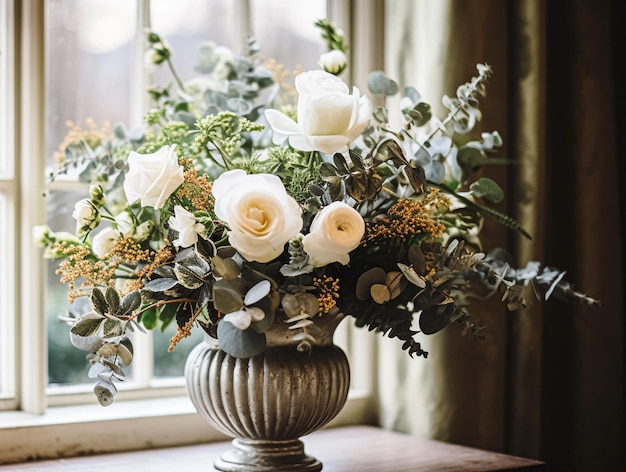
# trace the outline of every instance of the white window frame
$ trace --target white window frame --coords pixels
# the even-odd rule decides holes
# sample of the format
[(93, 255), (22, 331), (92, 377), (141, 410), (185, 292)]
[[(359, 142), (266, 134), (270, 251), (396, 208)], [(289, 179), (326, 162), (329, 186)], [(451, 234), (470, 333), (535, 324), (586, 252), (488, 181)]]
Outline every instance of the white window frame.
[[(88, 452), (95, 453), (178, 445), (226, 439), (223, 435), (208, 425), (196, 412), (182, 387), (176, 385), (158, 389), (130, 391), (122, 388), (113, 407), (104, 408), (95, 402), (91, 392), (76, 393), (66, 389), (64, 394), (51, 396), (47, 384), (47, 338), (43, 303), (45, 263), (40, 250), (32, 242), (32, 228), (47, 221), (43, 202), (45, 155), (45, 53), (45, 0), (2, 0), (2, 58), (5, 64), (0, 97), (4, 123), (16, 123), (0, 131), (0, 149), (15, 165), (15, 174), (0, 170), (0, 190), (8, 196), (12, 211), (0, 215), (0, 228), (17, 228), (13, 247), (0, 253), (3, 263), (0, 291), (0, 336), (2, 355), (0, 386), (12, 394), (7, 398), (0, 397), (0, 411), (0, 422), (0, 463), (21, 461), (26, 459), (64, 457)], [(352, 53), (350, 77), (365, 79), (364, 72), (382, 67), (380, 52), (383, 39), (382, 0), (328, 0), (329, 19), (342, 27), (350, 41)], [(376, 344), (373, 334), (352, 328), (348, 320), (339, 327), (336, 337), (351, 359), (352, 386), (347, 404), (331, 425), (369, 423), (376, 420), (375, 368)], [(145, 77), (137, 73), (132, 92), (137, 99), (131, 113), (136, 122), (145, 110)], [(250, 0), (237, 0), (237, 13), (242, 30), (250, 25)], [(149, 0), (138, 0), (138, 24), (145, 27), (149, 12)], [(143, 41), (138, 41), (135, 51), (142, 58)], [(15, 104), (2, 102), (6, 97), (16, 97)], [(134, 360), (140, 363), (151, 362), (151, 358)], [(142, 68), (142, 60), (138, 60), (135, 67)]]

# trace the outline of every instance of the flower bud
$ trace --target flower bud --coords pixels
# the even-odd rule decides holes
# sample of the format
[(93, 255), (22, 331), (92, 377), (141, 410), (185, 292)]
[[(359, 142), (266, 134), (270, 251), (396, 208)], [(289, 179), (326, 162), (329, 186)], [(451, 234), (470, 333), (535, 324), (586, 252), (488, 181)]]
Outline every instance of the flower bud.
[(104, 206), (105, 202), (105, 198), (103, 189), (100, 184), (92, 184), (89, 188), (89, 193), (92, 203), (98, 208)]
[(340, 74), (346, 68), (347, 64), (347, 59), (346, 55), (342, 51), (335, 49), (322, 54), (319, 59), (318, 64), (327, 72), (336, 75)]
[(92, 203), (90, 199), (82, 199), (75, 204), (75, 208), (72, 217), (77, 220), (76, 231), (79, 236), (83, 235), (94, 229), (99, 224), (101, 217), (97, 207)]

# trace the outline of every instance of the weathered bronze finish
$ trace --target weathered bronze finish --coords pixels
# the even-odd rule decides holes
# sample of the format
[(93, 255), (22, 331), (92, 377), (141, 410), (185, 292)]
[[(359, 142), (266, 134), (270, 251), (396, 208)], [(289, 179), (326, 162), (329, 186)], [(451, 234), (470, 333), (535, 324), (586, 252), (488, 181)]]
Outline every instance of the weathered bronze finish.
[(330, 315), (321, 325), (324, 332), (313, 341), (309, 351), (301, 352), (296, 349), (298, 342), (289, 342), (291, 335), (286, 324), (279, 320), (268, 335), (268, 347), (265, 352), (251, 358), (235, 358), (221, 351), (214, 340), (208, 339), (196, 347), (190, 354), (185, 367), (187, 386), (191, 400), (200, 414), (219, 430), (235, 438), (233, 442), (234, 449), (225, 454), (214, 464), (216, 469), (224, 472), (317, 471), (322, 469), (321, 462), (305, 453), (303, 444), (300, 438), (324, 426), (341, 411), (347, 398), (350, 376), (348, 361), (343, 351), (332, 342), (332, 336), (343, 315)]

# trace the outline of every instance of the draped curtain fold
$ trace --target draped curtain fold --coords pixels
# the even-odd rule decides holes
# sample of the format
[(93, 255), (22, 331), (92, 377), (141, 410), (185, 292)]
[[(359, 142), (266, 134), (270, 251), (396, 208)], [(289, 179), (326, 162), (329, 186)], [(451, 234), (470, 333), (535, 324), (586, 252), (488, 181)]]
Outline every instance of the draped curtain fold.
[(618, 179), (625, 166), (619, 159), (618, 126), (624, 115), (619, 105), (621, 79), (616, 65), (623, 33), (618, 29), (613, 1), (581, 0), (544, 2), (540, 0), (387, 0), (385, 14), (386, 45), (385, 70), (402, 87), (413, 84), (441, 117), (443, 113), (439, 100), (443, 94), (454, 95), (457, 86), (476, 74), (475, 64), (486, 61), (495, 71), (481, 104), (483, 116), (477, 131), (499, 130), (506, 144), (500, 153), (509, 163), (485, 166), (481, 172), (503, 184), (507, 201), (497, 208), (517, 218), (533, 237), (531, 241), (487, 221), (483, 232), (485, 247), (502, 246), (509, 249), (520, 266), (534, 259), (563, 270), (577, 288), (603, 301), (600, 309), (554, 301), (533, 301), (530, 308), (510, 314), (497, 299), (473, 306), (488, 327), (489, 339), (484, 345), (462, 337), (455, 326), (420, 340), (430, 354), (428, 359), (410, 359), (393, 340), (381, 339), (379, 362), (380, 422), (384, 427), (463, 444), (546, 460), (552, 470), (609, 471), (625, 468), (624, 397), (624, 252), (620, 246), (624, 232), (624, 190)]

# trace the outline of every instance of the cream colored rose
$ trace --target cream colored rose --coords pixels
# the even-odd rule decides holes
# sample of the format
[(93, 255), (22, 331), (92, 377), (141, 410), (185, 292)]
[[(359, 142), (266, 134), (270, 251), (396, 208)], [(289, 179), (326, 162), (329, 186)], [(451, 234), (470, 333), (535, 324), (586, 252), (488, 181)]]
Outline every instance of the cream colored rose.
[(349, 253), (358, 246), (365, 232), (365, 224), (359, 212), (344, 202), (333, 202), (317, 213), (311, 224), (309, 233), (303, 238), (302, 242), (304, 249), (309, 256), (309, 263), (315, 267), (321, 267), (334, 262), (339, 262), (344, 265), (349, 263)]
[(268, 262), (279, 256), (283, 251), (286, 243), (301, 230), (303, 224), (300, 205), (287, 194), (282, 182), (277, 176), (268, 174), (248, 174), (240, 169), (224, 172), (213, 184), (213, 194), (215, 198), (215, 215), (229, 226), (229, 242), (247, 261)]
[(276, 110), (266, 110), (265, 115), (274, 132), (273, 137), (274, 144), (280, 144), (287, 139), (293, 148), (304, 151), (318, 151), (331, 154), (341, 150), (355, 140), (370, 123), (371, 106), (367, 96), (362, 96), (355, 86), (351, 95), (348, 86), (337, 76), (321, 70), (316, 70), (299, 74), (294, 81), (299, 95), (297, 110), (298, 123)]
[(125, 176), (124, 189), (128, 202), (132, 203), (140, 200), (142, 207), (152, 207), (157, 210), (162, 208), (169, 196), (184, 182), (183, 169), (179, 164), (174, 146), (164, 146), (155, 153), (151, 154), (139, 154), (133, 151), (129, 155), (128, 160), (129, 170)]

